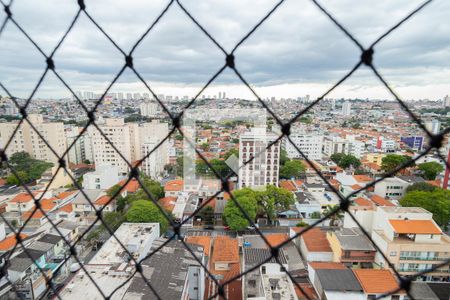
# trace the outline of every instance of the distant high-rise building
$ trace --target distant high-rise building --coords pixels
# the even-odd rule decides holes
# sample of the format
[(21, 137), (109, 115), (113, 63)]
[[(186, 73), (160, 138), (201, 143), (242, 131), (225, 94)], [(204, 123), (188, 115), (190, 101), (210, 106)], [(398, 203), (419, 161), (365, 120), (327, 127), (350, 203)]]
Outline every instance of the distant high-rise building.
[[(139, 124), (135, 123), (125, 123), (123, 119), (107, 119), (104, 124), (99, 125), (100, 129), (106, 134), (108, 138), (128, 162), (132, 163), (142, 158), (152, 151), (151, 144), (158, 143), (168, 134), (168, 124), (155, 121), (148, 123)], [(120, 174), (124, 175), (128, 173), (129, 167), (122, 157), (117, 153), (111, 145), (95, 127), (91, 126), (88, 129), (88, 133), (92, 140), (94, 159), (96, 166), (109, 165), (117, 166)], [(167, 148), (167, 141), (160, 146), (161, 148), (150, 155), (149, 162), (144, 161), (143, 170), (146, 174), (155, 178), (161, 174), (155, 174), (156, 170), (162, 170), (164, 166), (168, 161)]]
[(126, 99), (128, 100), (132, 100), (133, 98), (132, 94), (131, 93), (127, 93), (126, 95)]
[(30, 125), (28, 122), (23, 122), (17, 131), (15, 132), (18, 122), (2, 123), (0, 127), (0, 148), (3, 148), (15, 131), (14, 137), (5, 151), (8, 156), (18, 152), (26, 152), (36, 159), (54, 163), (56, 166), (58, 163), (58, 158), (45, 143), (44, 139), (60, 157), (62, 156), (67, 149), (66, 138), (64, 130), (64, 124), (61, 122), (44, 122), (42, 115), (34, 114), (28, 115), (28, 120), (34, 125), (37, 130), (44, 138), (42, 139)]
[(349, 101), (345, 101), (342, 106), (342, 115), (346, 116), (350, 116), (351, 114), (351, 103)]
[(218, 97), (218, 99), (222, 99), (222, 94), (223, 93), (219, 92)]
[(450, 107), (450, 99), (449, 95), (446, 95), (443, 100), (443, 103), (444, 107)]
[(146, 102), (142, 102), (139, 106), (140, 110), (140, 114), (143, 116), (145, 116), (153, 118), (157, 116), (160, 112), (160, 105), (155, 101), (144, 101)]
[(120, 93), (117, 93), (117, 99), (119, 100), (123, 100), (124, 98), (124, 96), (122, 92), (118, 92)]
[(226, 92), (223, 92), (222, 95), (222, 99), (226, 99)]
[(422, 136), (405, 136), (401, 137), (400, 141), (412, 149), (421, 150), (423, 146), (424, 137)]
[(334, 111), (336, 108), (336, 103), (335, 99), (331, 99), (331, 109)]
[(441, 122), (439, 120), (435, 119), (432, 120), (427, 122), (425, 122), (425, 126), (430, 133), (434, 134), (438, 134), (440, 132)]
[(142, 99), (140, 93), (134, 93), (133, 95), (133, 99), (136, 100)]
[[(272, 145), (267, 149), (268, 145), (274, 142), (277, 138), (277, 136), (271, 132), (267, 132), (265, 127), (261, 128), (254, 128), (250, 131), (242, 134), (239, 139), (239, 188), (248, 187), (262, 187), (268, 185), (278, 185), (279, 173), (280, 142), (278, 141)], [(253, 156), (254, 158), (244, 166), (245, 162), (249, 161)]]
[(92, 163), (94, 162), (93, 157), (92, 147), (92, 143), (89, 135), (85, 133), (79, 137), (78, 136), (83, 128), (80, 127), (73, 126), (65, 128), (65, 133), (67, 140), (67, 145), (71, 147), (68, 153), (68, 159), (70, 163), (77, 164), (83, 163), (87, 160)]
[(149, 93), (143, 93), (143, 98), (146, 99), (150, 99), (150, 97)]

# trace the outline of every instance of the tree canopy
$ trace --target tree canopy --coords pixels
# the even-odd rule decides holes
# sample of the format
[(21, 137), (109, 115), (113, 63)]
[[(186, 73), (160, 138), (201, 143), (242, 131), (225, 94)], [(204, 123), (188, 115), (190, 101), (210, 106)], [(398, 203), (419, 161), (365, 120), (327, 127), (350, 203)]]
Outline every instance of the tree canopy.
[(438, 188), (426, 182), (417, 182), (407, 187), (406, 192), (419, 191), (425, 191), (429, 192), (434, 191)]
[(400, 201), (400, 205), (407, 207), (421, 207), (431, 212), (436, 223), (445, 228), (447, 228), (447, 226), (450, 221), (450, 190), (445, 190), (438, 188), (433, 191), (423, 191), (419, 190), (408, 192), (406, 194)]
[(410, 157), (406, 155), (393, 154), (389, 154), (382, 158), (382, 160), (381, 169), (387, 173), (391, 172), (400, 166), (406, 163), (411, 159)]
[[(227, 224), (232, 230), (242, 230), (249, 226), (250, 224), (248, 220), (233, 200), (229, 200), (226, 205), (224, 211), (224, 217)], [(247, 214), (251, 220), (255, 221), (257, 207), (256, 203), (256, 199), (243, 195), (245, 196), (236, 197), (236, 200)]]
[[(11, 155), (9, 159), (9, 163), (16, 172), (18, 176), (24, 183), (28, 183), (40, 178), (45, 171), (52, 167), (53, 167), (53, 163), (48, 162), (35, 159), (31, 157), (29, 153), (25, 152), (18, 152)], [(20, 184), (19, 180), (14, 174), (10, 174), (7, 178), (8, 184)]]
[(138, 200), (133, 202), (131, 206), (128, 210), (126, 216), (126, 221), (134, 223), (150, 223), (154, 222), (160, 224), (160, 232), (164, 232), (167, 230), (169, 223), (164, 215), (154, 203), (148, 200)]
[[(245, 202), (251, 209), (252, 214), (253, 212), (253, 206), (255, 210), (255, 216), (251, 218), (254, 219), (257, 215), (267, 217), (268, 221), (270, 222), (275, 219), (279, 211), (289, 209), (295, 200), (293, 194), (287, 190), (272, 185), (268, 185), (265, 190), (255, 190), (248, 188), (244, 188), (233, 192), (233, 195), (240, 204), (240, 198), (245, 198)], [(246, 218), (232, 200), (228, 200), (225, 210), (227, 209), (227, 205), (233, 207), (229, 209), (229, 213), (232, 213), (233, 218), (229, 219), (228, 218), (224, 211), (226, 221), (230, 228), (235, 230), (243, 230), (247, 225), (241, 227), (242, 224), (248, 224), (241, 220)], [(232, 226), (232, 225), (236, 220), (236, 224)], [(240, 218), (236, 217), (237, 214)], [(238, 227), (239, 229), (233, 229)]]
[[(152, 195), (155, 200), (159, 200), (160, 198), (164, 197), (164, 189), (159, 182), (155, 181), (144, 175), (140, 175), (141, 180), (144, 186), (148, 192)], [(134, 194), (130, 195), (126, 197), (128, 202), (130, 203), (134, 201), (143, 199), (146, 200), (152, 200), (142, 188), (141, 188)]]
[(419, 170), (422, 171), (422, 175), (425, 179), (430, 180), (434, 180), (438, 174), (442, 172), (444, 169), (444, 167), (440, 164), (437, 162), (427, 162), (418, 165)]
[(296, 160), (288, 160), (284, 165), (280, 167), (280, 178), (289, 179), (294, 178), (298, 178), (302, 175), (301, 174), (305, 172), (306, 168), (304, 164), (300, 161)]
[(361, 167), (361, 163), (359, 159), (353, 155), (349, 154), (341, 153), (334, 153), (336, 154), (332, 154), (330, 158), (334, 162), (340, 167), (345, 169), (350, 167), (351, 165), (355, 168)]

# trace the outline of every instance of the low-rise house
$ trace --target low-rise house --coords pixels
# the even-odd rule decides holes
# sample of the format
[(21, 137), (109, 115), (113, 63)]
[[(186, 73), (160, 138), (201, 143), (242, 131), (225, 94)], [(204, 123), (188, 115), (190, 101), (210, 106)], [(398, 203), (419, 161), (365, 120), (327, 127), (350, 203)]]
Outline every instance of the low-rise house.
[[(395, 291), (400, 287), (396, 279), (396, 278), (392, 272), (388, 270), (370, 269), (354, 269), (353, 271), (360, 284), (363, 289), (366, 299), (375, 299), (387, 293), (390, 293)], [(394, 293), (388, 296), (381, 298), (388, 300), (403, 300), (406, 293), (402, 290)]]
[(296, 240), (304, 259), (309, 262), (316, 261), (329, 262), (333, 261), (334, 255), (331, 247), (329, 242), (327, 238), (327, 233), (320, 228), (313, 228), (297, 237)]
[(376, 249), (371, 242), (363, 233), (360, 228), (342, 228), (339, 230), (327, 232), (327, 237), (334, 254), (333, 260), (336, 262), (341, 262), (350, 266), (355, 265), (370, 266), (375, 260)]
[(367, 300), (362, 288), (356, 277), (352, 271), (348, 269), (317, 269), (315, 272), (314, 285), (317, 293), (322, 299), (333, 300), (340, 300), (344, 299), (349, 300)]

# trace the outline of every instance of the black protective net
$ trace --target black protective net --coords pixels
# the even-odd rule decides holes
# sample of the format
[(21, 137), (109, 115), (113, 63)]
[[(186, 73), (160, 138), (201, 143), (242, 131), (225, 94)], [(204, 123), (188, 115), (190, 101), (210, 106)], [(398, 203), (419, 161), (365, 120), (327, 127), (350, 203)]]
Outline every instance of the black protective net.
[[(410, 292), (411, 282), (418, 277), (450, 264), (450, 259), (431, 268), (410, 276), (401, 276), (367, 231), (359, 223), (349, 210), (352, 196), (372, 187), (377, 183), (411, 165), (426, 154), (433, 152), (449, 167), (444, 157), (437, 150), (441, 147), (445, 135), (450, 131), (449, 127), (438, 134), (432, 134), (418, 117), (414, 114), (389, 85), (373, 64), (376, 46), (385, 38), (409, 19), (426, 7), (432, 0), (426, 1), (398, 22), (367, 47), (363, 46), (327, 9), (315, 0), (311, 0), (322, 13), (360, 49), (360, 55), (355, 66), (329, 89), (307, 106), (296, 113), (295, 117), (288, 122), (283, 122), (268, 105), (258, 95), (239, 70), (239, 63), (235, 56), (236, 50), (265, 22), (269, 22), (269, 18), (285, 1), (281, 0), (235, 45), (231, 52), (227, 52), (224, 48), (192, 14), (183, 6), (182, 1), (169, 1), (157, 17), (131, 48), (128, 53), (121, 48), (92, 16), (83, 0), (77, 0), (79, 8), (69, 26), (50, 54), (46, 53), (24, 29), (14, 16), (13, 0), (7, 3), (2, 0), (5, 18), (0, 28), (0, 37), (6, 26), (15, 26), (39, 52), (46, 63), (46, 67), (31, 94), (25, 101), (10, 93), (7, 86), (0, 82), (1, 87), (17, 106), (22, 116), (9, 141), (0, 152), (2, 164), (6, 165), (13, 175), (17, 175), (16, 169), (9, 162), (6, 152), (15, 134), (23, 123), (27, 123), (59, 159), (58, 172), (68, 169), (68, 165), (64, 158), (77, 141), (87, 130), (90, 126), (94, 126), (103, 137), (128, 165), (130, 171), (125, 185), (136, 178), (143, 190), (165, 216), (175, 234), (165, 242), (152, 251), (144, 260), (137, 261), (103, 220), (103, 208), (96, 211), (96, 220), (81, 235), (79, 241), (97, 224), (102, 224), (135, 263), (133, 275), (107, 295), (85, 269), (76, 250), (76, 243), (71, 243), (67, 240), (52, 220), (47, 215), (40, 202), (45, 192), (37, 199), (27, 185), (21, 182), (22, 187), (33, 197), (35, 206), (33, 212), (42, 212), (56, 232), (62, 237), (70, 253), (64, 260), (73, 259), (79, 263), (94, 286), (105, 299), (109, 298), (135, 276), (141, 276), (150, 291), (156, 298), (161, 299), (152, 283), (145, 276), (141, 263), (159, 251), (172, 240), (178, 239), (205, 270), (208, 278), (216, 284), (216, 293), (209, 298), (227, 298), (224, 287), (248, 273), (252, 272), (266, 262), (274, 259), (283, 267), (279, 257), (281, 248), (293, 240), (339, 212), (347, 212), (386, 261), (398, 280), (398, 288), (386, 294), (394, 294), (401, 290), (406, 291), (410, 298), (414, 299)], [(220, 281), (215, 278), (184, 240), (180, 230), (183, 225), (194, 217), (218, 195), (223, 192), (230, 192), (229, 179), (236, 174), (232, 172), (226, 177), (221, 176), (211, 165), (201, 152), (195, 149), (196, 154), (200, 157), (222, 183), (221, 190), (201, 204), (188, 218), (179, 223), (175, 223), (160, 205), (156, 198), (145, 186), (140, 178), (139, 165), (173, 134), (177, 132), (183, 136), (182, 123), (184, 112), (191, 107), (208, 86), (228, 67), (250, 91), (270, 116), (281, 128), (282, 134), (273, 142), (269, 144), (267, 148), (285, 138), (289, 141), (335, 194), (339, 197), (340, 205), (302, 231), (275, 247), (270, 244), (264, 235), (233, 195), (229, 193), (233, 201), (269, 248), (271, 255), (252, 268), (231, 278)], [(339, 192), (292, 141), (289, 136), (291, 125), (308, 112), (361, 67), (369, 68), (401, 107), (424, 132), (430, 141), (428, 146), (420, 155), (345, 197)], [(137, 70), (133, 62), (133, 54), (145, 38), (150, 34), (157, 23), (164, 22), (164, 17), (171, 6), (178, 6), (189, 18), (214, 44), (223, 54), (224, 62), (217, 71), (188, 103), (180, 113), (171, 112)], [(103, 132), (96, 122), (96, 114), (100, 105), (111, 88), (127, 69), (131, 70), (156, 100), (172, 122), (168, 136), (136, 163), (129, 162)], [(110, 46), (116, 48), (123, 56), (124, 64), (93, 107), (88, 108), (57, 70), (58, 62), (53, 59), (55, 55), (82, 15), (86, 16), (89, 20), (110, 42)], [(28, 117), (27, 110), (33, 97), (48, 73), (53, 73), (56, 77), (73, 96), (86, 113), (88, 120), (82, 131), (61, 156), (52, 148)], [(17, 247), (22, 246), (24, 253), (32, 259), (32, 254), (28, 252), (21, 237), (24, 228), (30, 220), (31, 214), (17, 230), (2, 214), (1, 218), (15, 235), (18, 243), (9, 253), (13, 254)], [(58, 298), (60, 298), (49, 273), (36, 264), (36, 266), (45, 278), (49, 290), (53, 290)], [(71, 173), (67, 172), (72, 178), (74, 186), (87, 198), (92, 207), (96, 207)], [(291, 273), (286, 272), (298, 289), (303, 290)], [(109, 201), (113, 201), (121, 191), (117, 191)], [(195, 148), (194, 141), (187, 140), (190, 145)], [(3, 267), (2, 276), (6, 275), (7, 270)], [(308, 292), (303, 292), (304, 297), (309, 299)], [(244, 163), (245, 165), (252, 161), (254, 157)], [(23, 294), (17, 293), (18, 298), (22, 298)]]

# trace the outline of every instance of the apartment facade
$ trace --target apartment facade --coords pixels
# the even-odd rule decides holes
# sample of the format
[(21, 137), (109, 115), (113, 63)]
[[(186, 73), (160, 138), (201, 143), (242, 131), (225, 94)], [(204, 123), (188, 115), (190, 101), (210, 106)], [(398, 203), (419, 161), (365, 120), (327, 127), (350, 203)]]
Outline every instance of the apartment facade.
[(45, 140), (56, 153), (58, 156), (62, 156), (67, 148), (66, 138), (64, 130), (64, 126), (62, 122), (45, 122), (42, 115), (34, 114), (29, 114), (28, 119), (36, 128), (36, 129), (43, 138), (39, 137), (38, 133), (30, 126), (28, 122), (23, 122), (15, 134), (14, 131), (18, 124), (17, 122), (2, 123), (0, 127), (0, 148), (4, 148), (9, 139), (14, 134), (11, 142), (6, 150), (8, 156), (18, 152), (27, 152), (33, 157), (37, 159), (58, 164), (58, 158), (49, 148), (44, 141)]
[[(127, 174), (129, 170), (129, 165), (149, 154), (158, 143), (168, 134), (168, 124), (155, 121), (148, 123), (139, 124), (135, 123), (125, 123), (123, 118), (119, 119), (106, 119), (104, 124), (99, 125), (99, 127), (109, 140), (109, 143), (97, 129), (91, 126), (89, 129), (89, 135), (91, 136), (94, 155), (94, 159), (96, 166), (108, 165), (117, 166), (121, 175)], [(167, 150), (167, 141), (159, 146), (160, 150), (153, 154), (154, 158), (146, 158), (153, 162), (144, 162), (143, 170), (151, 177), (155, 174), (150, 170), (161, 170), (168, 161)], [(113, 148), (112, 143), (118, 151)]]
[(288, 139), (285, 139), (285, 148), (287, 155), (290, 159), (299, 158), (304, 158), (297, 150), (295, 146), (311, 160), (320, 160), (322, 157), (323, 135), (319, 134), (294, 133), (290, 135), (290, 140), (296, 145), (294, 146)]
[[(274, 185), (278, 186), (279, 174), (279, 164), (280, 140), (271, 145), (277, 138), (276, 135), (270, 132), (266, 132), (266, 128), (262, 128), (252, 128), (252, 130), (241, 135), (239, 139), (239, 188), (248, 187), (262, 187), (268, 185)], [(250, 162), (245, 165), (243, 164), (253, 158)], [(265, 149), (270, 145), (269, 149)]]

